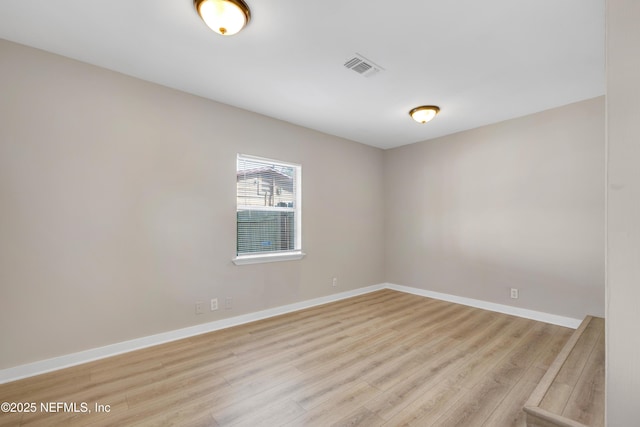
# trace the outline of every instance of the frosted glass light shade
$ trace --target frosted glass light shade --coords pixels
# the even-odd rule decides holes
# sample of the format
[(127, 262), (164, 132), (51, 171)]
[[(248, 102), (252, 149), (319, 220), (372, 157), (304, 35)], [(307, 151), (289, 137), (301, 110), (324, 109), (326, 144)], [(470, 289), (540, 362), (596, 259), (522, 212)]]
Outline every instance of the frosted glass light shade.
[(250, 12), (248, 6), (241, 0), (195, 0), (195, 7), (205, 24), (215, 32), (219, 34), (229, 36), (237, 33), (245, 27), (250, 19)]
[(421, 106), (413, 109), (409, 112), (410, 116), (418, 123), (425, 123), (430, 121), (437, 115), (440, 110), (438, 106)]

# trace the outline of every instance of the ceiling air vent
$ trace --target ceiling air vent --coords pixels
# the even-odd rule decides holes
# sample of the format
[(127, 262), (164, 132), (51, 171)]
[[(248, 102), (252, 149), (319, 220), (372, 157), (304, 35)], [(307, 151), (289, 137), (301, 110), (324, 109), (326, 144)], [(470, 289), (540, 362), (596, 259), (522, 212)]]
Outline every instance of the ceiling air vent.
[(356, 54), (344, 63), (345, 67), (354, 71), (366, 77), (370, 77), (374, 75), (383, 70), (383, 68), (362, 56), (358, 54)]

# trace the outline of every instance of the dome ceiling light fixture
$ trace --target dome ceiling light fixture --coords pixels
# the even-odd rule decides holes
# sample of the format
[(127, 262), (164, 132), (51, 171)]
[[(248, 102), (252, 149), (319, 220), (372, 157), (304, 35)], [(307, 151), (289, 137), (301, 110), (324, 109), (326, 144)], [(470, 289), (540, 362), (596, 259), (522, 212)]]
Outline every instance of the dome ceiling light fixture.
[(194, 0), (195, 7), (198, 13), (207, 26), (215, 32), (222, 35), (228, 36), (236, 34), (244, 28), (250, 21), (250, 11), (247, 5), (241, 0)]
[(420, 106), (412, 109), (409, 114), (415, 121), (422, 124), (426, 123), (430, 121), (439, 113), (440, 109), (438, 106), (428, 105), (430, 106)]

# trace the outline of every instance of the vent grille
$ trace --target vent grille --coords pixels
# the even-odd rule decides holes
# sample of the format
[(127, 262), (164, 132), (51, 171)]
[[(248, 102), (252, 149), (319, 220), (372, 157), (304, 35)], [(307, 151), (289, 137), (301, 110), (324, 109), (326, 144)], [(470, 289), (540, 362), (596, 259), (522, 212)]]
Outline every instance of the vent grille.
[(345, 67), (354, 71), (366, 77), (370, 77), (376, 74), (384, 68), (377, 65), (359, 54), (355, 54), (355, 56), (346, 61), (344, 64)]

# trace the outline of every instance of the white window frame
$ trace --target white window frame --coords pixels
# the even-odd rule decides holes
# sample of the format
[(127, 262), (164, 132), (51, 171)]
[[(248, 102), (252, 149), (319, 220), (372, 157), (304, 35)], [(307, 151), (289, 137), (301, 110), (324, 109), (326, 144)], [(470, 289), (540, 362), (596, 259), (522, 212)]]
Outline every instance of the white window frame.
[[(243, 154), (238, 153), (236, 160), (237, 162), (244, 159), (262, 162), (273, 165), (280, 165), (286, 167), (292, 167), (296, 169), (295, 196), (295, 203), (293, 208), (295, 220), (295, 250), (265, 253), (257, 253), (238, 255), (236, 246), (236, 255), (231, 261), (236, 265), (241, 265), (272, 262), (285, 261), (300, 260), (306, 255), (302, 250), (302, 168), (300, 164)], [(236, 190), (236, 242), (238, 233), (237, 214), (238, 210), (242, 209), (259, 210), (273, 210), (273, 208), (267, 207), (243, 206), (237, 204), (237, 192)], [(238, 168), (236, 163), (236, 174)]]

